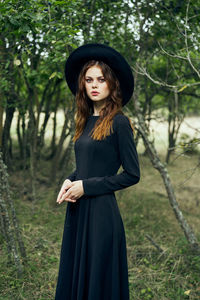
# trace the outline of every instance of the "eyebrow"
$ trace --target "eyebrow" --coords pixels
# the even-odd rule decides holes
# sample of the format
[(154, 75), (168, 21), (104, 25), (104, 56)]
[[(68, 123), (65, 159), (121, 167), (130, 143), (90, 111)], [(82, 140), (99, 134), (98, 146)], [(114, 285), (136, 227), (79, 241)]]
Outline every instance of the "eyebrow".
[[(102, 76), (98, 76), (97, 78), (102, 78), (103, 77), (104, 78), (103, 74)], [(84, 76), (88, 78), (92, 78), (94, 77), (88, 76)]]

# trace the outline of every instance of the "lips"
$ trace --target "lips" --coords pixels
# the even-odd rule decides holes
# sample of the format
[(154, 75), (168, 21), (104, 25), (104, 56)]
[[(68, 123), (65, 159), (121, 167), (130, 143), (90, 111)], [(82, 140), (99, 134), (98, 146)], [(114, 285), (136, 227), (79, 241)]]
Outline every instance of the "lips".
[(94, 91), (90, 93), (93, 94), (91, 95), (95, 96), (99, 95), (99, 92)]

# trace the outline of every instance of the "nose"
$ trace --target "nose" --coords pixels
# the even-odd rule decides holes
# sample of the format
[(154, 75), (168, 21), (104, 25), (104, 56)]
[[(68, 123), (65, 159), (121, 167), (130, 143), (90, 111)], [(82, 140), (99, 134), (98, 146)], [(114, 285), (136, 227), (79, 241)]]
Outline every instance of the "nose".
[(94, 79), (92, 83), (92, 87), (95, 88), (93, 87), (98, 87), (98, 83), (97, 79)]

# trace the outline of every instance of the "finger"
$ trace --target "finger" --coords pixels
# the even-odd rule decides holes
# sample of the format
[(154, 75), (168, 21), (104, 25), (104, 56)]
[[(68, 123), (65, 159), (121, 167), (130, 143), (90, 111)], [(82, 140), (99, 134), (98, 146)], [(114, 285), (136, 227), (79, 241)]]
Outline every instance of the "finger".
[(61, 194), (62, 196), (65, 191), (65, 189), (66, 188), (62, 187), (59, 192), (57, 199), (59, 199), (61, 196)]
[(72, 199), (66, 198), (65, 201), (72, 202), (76, 202), (76, 199)]
[(58, 203), (61, 199), (64, 193), (72, 186), (72, 182), (69, 181), (69, 182), (63, 184), (59, 193), (57, 197), (56, 203), (57, 201)]
[(71, 194), (70, 196), (71, 192), (69, 194), (69, 191), (67, 191), (67, 192), (62, 195), (62, 196), (58, 201), (59, 204), (66, 200), (67, 199), (74, 200), (72, 196), (71, 198)]
[(57, 202), (59, 202), (64, 194), (66, 193), (66, 188), (63, 187), (59, 193), (57, 199), (56, 203)]
[(74, 198), (73, 195), (71, 188), (69, 188), (64, 194), (61, 199), (64, 198), (68, 198), (73, 199)]
[(65, 198), (65, 199), (59, 201), (58, 204), (60, 204), (65, 201), (70, 202), (76, 202), (76, 199)]
[(59, 201), (61, 197), (63, 192), (62, 193), (62, 189), (58, 194), (56, 202), (58, 202)]
[(65, 192), (61, 193), (60, 193), (57, 198), (56, 202), (59, 202), (61, 200), (64, 193)]

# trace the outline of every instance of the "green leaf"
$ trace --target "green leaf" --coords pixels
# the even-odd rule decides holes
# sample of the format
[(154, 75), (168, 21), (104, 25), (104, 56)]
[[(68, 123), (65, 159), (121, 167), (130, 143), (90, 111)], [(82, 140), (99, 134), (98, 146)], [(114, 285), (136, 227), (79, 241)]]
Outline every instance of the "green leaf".
[(146, 289), (142, 289), (141, 292), (141, 294), (145, 294), (146, 293)]
[(55, 77), (60, 78), (60, 80), (63, 76), (61, 72), (54, 72), (50, 75), (49, 80), (50, 80), (54, 78)]

